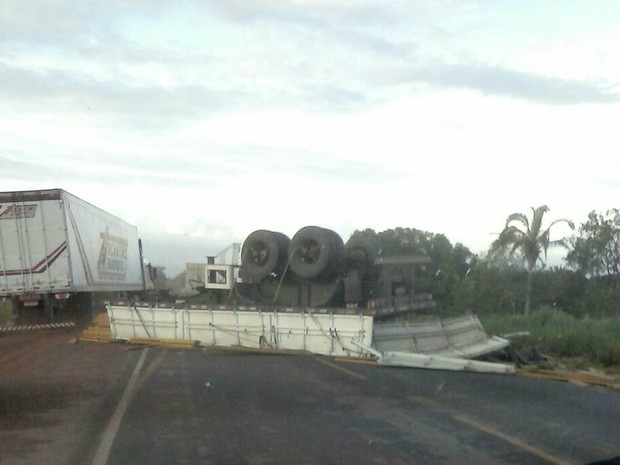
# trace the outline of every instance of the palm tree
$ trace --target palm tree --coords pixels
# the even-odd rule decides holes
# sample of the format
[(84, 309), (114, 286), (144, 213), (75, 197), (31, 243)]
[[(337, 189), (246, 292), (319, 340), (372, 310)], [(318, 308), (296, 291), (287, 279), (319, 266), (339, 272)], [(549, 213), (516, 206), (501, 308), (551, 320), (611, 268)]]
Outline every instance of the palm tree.
[(531, 223), (525, 214), (515, 213), (508, 216), (505, 226), (498, 238), (492, 245), (492, 251), (506, 250), (512, 254), (519, 251), (525, 263), (527, 272), (525, 303), (524, 313), (528, 316), (530, 308), (533, 271), (538, 261), (544, 264), (541, 254), (542, 250), (546, 260), (548, 247), (557, 246), (568, 247), (564, 239), (550, 241), (550, 228), (559, 223), (565, 223), (573, 230), (574, 226), (572, 221), (565, 219), (559, 219), (552, 222), (546, 229), (542, 230), (542, 221), (544, 214), (550, 210), (545, 204), (537, 208), (532, 208), (532, 218)]

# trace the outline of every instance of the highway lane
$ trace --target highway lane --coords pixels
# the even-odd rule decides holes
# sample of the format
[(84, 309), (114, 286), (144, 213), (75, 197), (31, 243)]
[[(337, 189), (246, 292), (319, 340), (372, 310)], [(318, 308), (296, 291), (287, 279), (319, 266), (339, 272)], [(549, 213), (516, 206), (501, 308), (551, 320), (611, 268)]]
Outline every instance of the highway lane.
[(75, 339), (79, 334), (80, 328), (35, 331), (0, 335), (0, 465), (59, 464), (82, 465), (91, 463), (92, 450), (98, 445), (100, 435), (115, 408), (139, 357), (139, 352), (129, 350), (122, 344), (105, 344), (75, 343)]
[(197, 350), (152, 349), (145, 358), (129, 403), (106, 460), (108, 465), (133, 464), (367, 464), (580, 464), (620, 454), (620, 398), (617, 393), (597, 388), (588, 388), (551, 381), (507, 376), (392, 368), (342, 362), (318, 356), (209, 355)]
[[(482, 425), (495, 427), (497, 432), (506, 432), (512, 437), (545, 450), (553, 451), (555, 456), (567, 458), (568, 463), (582, 463), (606, 456), (620, 455), (620, 396), (616, 393), (603, 388), (581, 386), (549, 380), (524, 378), (515, 376), (483, 375), (472, 373), (454, 373), (438, 371), (423, 371), (395, 369), (389, 375), (393, 380), (397, 379), (402, 383), (415, 383), (419, 394), (408, 398), (414, 402), (418, 402), (448, 412), (459, 421), (467, 423), (470, 418), (472, 425), (479, 421)], [(374, 378), (377, 391), (383, 383), (380, 376)]]

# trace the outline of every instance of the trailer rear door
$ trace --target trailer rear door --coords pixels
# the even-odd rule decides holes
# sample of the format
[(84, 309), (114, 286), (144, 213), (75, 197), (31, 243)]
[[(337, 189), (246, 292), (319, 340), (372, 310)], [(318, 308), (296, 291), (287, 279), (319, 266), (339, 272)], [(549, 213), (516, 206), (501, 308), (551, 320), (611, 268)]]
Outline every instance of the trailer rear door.
[(70, 277), (65, 226), (60, 191), (52, 190), (50, 191), (41, 191), (6, 193), (0, 196), (0, 295), (13, 295), (33, 293), (60, 292), (67, 289), (70, 284)]

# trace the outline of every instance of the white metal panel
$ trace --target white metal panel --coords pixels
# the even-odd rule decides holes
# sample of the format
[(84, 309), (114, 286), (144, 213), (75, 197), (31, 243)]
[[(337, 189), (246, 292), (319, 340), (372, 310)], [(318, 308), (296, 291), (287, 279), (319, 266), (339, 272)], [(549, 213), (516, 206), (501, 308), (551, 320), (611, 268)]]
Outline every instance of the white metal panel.
[(324, 355), (363, 356), (365, 352), (353, 344), (353, 340), (368, 345), (372, 340), (373, 317), (365, 315), (334, 315), (330, 313), (300, 313), (222, 310), (207, 310), (179, 309), (164, 307), (108, 305), (108, 314), (113, 338), (118, 339), (145, 338), (198, 340), (202, 345), (209, 346), (264, 348), (291, 350), (301, 350)]
[(336, 348), (341, 347), (343, 352), (349, 354), (356, 353), (361, 356), (359, 347), (353, 344), (353, 341), (361, 341), (365, 340), (372, 341), (372, 336), (374, 328), (374, 318), (369, 318), (359, 315), (347, 315), (333, 314), (333, 322), (332, 335), (337, 343)]
[[(490, 373), (514, 373), (514, 367), (509, 365), (468, 360), (460, 358), (401, 351), (382, 351), (371, 348), (370, 343), (373, 339), (374, 317), (364, 315), (345, 315), (329, 313), (307, 313), (223, 310), (211, 309), (178, 309), (171, 307), (156, 307), (141, 305), (108, 305), (108, 313), (113, 339), (145, 338), (198, 340), (203, 346), (214, 346), (260, 348), (266, 347), (285, 350), (301, 350), (323, 355), (344, 355), (354, 357), (364, 357), (366, 353), (376, 356), (379, 364), (397, 366), (447, 370), (460, 370)], [(460, 332), (468, 326), (458, 322), (453, 325), (449, 324), (450, 329)]]
[[(210, 311), (202, 310), (198, 310), (189, 312), (186, 310), (180, 310), (183, 320), (183, 330), (181, 339), (204, 341), (218, 341), (218, 330), (213, 326), (214, 320), (212, 313)], [(208, 345), (214, 345), (213, 343)]]
[(459, 371), (471, 371), (483, 373), (508, 374), (512, 374), (516, 371), (513, 365), (462, 359), (457, 357), (450, 357), (407, 352), (381, 352), (369, 347), (354, 341), (353, 344), (361, 348), (371, 354), (377, 357), (377, 363), (383, 365), (414, 368)]
[(484, 330), (478, 318), (472, 315), (444, 320), (383, 324), (375, 324), (373, 345), (381, 352), (406, 352), (465, 358), (472, 358), (500, 350), (510, 345), (509, 341), (496, 337), (489, 337)]
[(313, 345), (311, 340), (317, 338), (317, 333), (318, 329), (312, 323), (312, 329), (308, 328), (308, 324), (307, 315), (302, 313), (270, 313), (268, 321), (270, 333), (272, 337), (270, 343), (272, 347), (289, 347), (293, 350), (306, 350), (311, 351), (310, 347), (321, 342), (315, 340)]
[(140, 313), (139, 317), (143, 318), (145, 325), (149, 330), (149, 335), (151, 338), (162, 339), (178, 339), (177, 335), (178, 319), (178, 312), (175, 310), (159, 313), (153, 308), (143, 308), (135, 307), (134, 311)]
[(441, 323), (451, 348), (466, 358), (471, 358), (494, 352), (510, 346), (510, 341), (495, 336), (489, 337), (485, 331), (478, 317), (474, 315), (463, 315), (465, 316), (444, 320)]
[(461, 317), (444, 320), (440, 321), (442, 326), (451, 346), (457, 349), (486, 341), (488, 337), (483, 328), (478, 318), (472, 315), (466, 315)]
[(437, 321), (430, 322), (406, 323), (378, 324), (375, 325), (374, 338), (375, 346), (384, 351), (395, 351), (429, 353), (449, 349), (450, 345), (443, 331), (441, 324)]
[(494, 363), (455, 358), (411, 353), (395, 352), (386, 352), (378, 362), (379, 364), (395, 366), (444, 370), (471, 371), (485, 373), (510, 374), (515, 372), (514, 366), (500, 363)]

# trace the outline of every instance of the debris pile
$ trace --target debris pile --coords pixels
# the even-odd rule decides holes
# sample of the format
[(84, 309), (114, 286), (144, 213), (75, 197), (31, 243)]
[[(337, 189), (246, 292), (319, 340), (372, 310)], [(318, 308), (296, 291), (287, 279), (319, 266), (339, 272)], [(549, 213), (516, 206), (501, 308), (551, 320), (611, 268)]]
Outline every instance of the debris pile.
[(79, 338), (80, 341), (97, 342), (108, 342), (112, 341), (112, 337), (107, 313), (99, 313), (94, 318), (90, 326), (83, 331)]
[(585, 386), (589, 385), (606, 387), (611, 389), (620, 391), (620, 379), (595, 370), (571, 370), (559, 368), (549, 368), (527, 367), (520, 368), (517, 373), (522, 376), (549, 379)]

